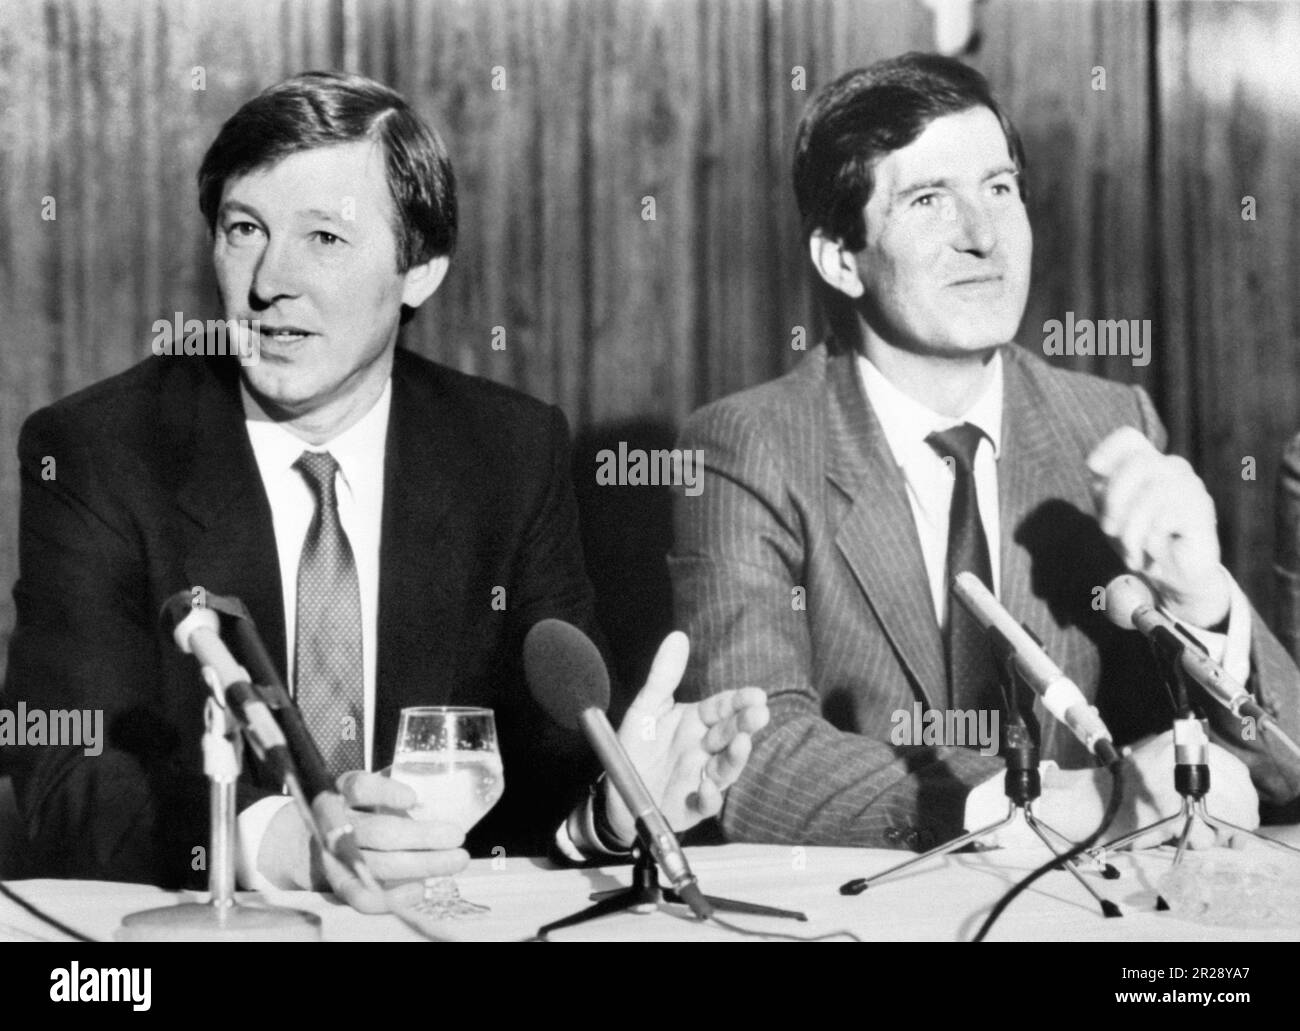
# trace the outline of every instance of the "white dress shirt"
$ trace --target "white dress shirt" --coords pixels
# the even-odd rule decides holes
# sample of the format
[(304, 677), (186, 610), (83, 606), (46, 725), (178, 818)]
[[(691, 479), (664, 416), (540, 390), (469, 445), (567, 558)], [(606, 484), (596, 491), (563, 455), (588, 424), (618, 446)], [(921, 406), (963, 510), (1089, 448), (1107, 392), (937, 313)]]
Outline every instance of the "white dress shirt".
[(978, 505), (989, 548), (994, 595), (999, 594), (1000, 571), (997, 460), (1000, 453), (1002, 402), (1002, 360), (999, 352), (989, 364), (989, 385), (962, 418), (951, 418), (935, 412), (903, 393), (864, 357), (859, 356), (858, 366), (864, 392), (880, 423), (888, 447), (903, 476), (924, 559), (937, 621), (944, 624), (949, 593), (946, 572), (949, 520), (955, 477), (955, 469), (925, 440), (929, 434), (969, 422), (986, 434), (977, 447), (974, 469)]
[[(946, 570), (948, 523), (956, 473), (925, 440), (930, 433), (968, 422), (982, 430), (986, 436), (977, 449), (975, 464), (976, 494), (991, 561), (994, 594), (1000, 596), (1000, 515), (998, 497), (997, 462), (1000, 453), (1003, 406), (1003, 371), (1000, 351), (990, 362), (990, 379), (986, 388), (962, 417), (954, 418), (938, 414), (902, 392), (862, 355), (857, 364), (863, 391), (879, 422), (889, 449), (905, 481), (907, 494), (920, 544), (938, 624), (944, 624), (948, 594)], [(1250, 671), (1251, 608), (1240, 588), (1229, 575), (1232, 596), (1227, 634), (1217, 634), (1183, 624), (1230, 674), (1245, 683)], [(1007, 812), (1001, 774), (975, 787), (967, 799), (965, 827), (972, 830), (993, 823)], [(1022, 822), (1002, 832), (997, 844), (1031, 846), (1038, 840)]]
[[(339, 464), (336, 492), (339, 519), (350, 543), (358, 576), (362, 622), (365, 768), (372, 769), (377, 659), (380, 538), (382, 523), (384, 462), (391, 401), (391, 379), (375, 404), (358, 422), (324, 445), (310, 445), (268, 417), (240, 383), (246, 427), (271, 510), (284, 600), (287, 684), (294, 685), (298, 567), (305, 538), (316, 509), (316, 496), (299, 471), (292, 467), (304, 450), (328, 451)], [(270, 885), (257, 874), (257, 858), (267, 826), (288, 798), (276, 797), (260, 800), (239, 815), (239, 872), (241, 881), (251, 888), (264, 891)]]

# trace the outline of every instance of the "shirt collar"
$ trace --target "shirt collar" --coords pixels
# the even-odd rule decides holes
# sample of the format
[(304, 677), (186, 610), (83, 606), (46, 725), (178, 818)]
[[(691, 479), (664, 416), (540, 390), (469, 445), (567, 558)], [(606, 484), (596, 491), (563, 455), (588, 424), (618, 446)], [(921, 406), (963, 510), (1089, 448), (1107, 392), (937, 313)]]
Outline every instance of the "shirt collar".
[(889, 447), (898, 465), (905, 465), (908, 458), (919, 451), (930, 457), (935, 453), (924, 440), (932, 432), (944, 430), (963, 423), (970, 423), (978, 427), (990, 441), (995, 459), (999, 456), (1003, 405), (1003, 363), (1000, 349), (991, 360), (989, 385), (963, 416), (954, 418), (936, 412), (907, 395), (884, 376), (877, 367), (862, 355), (858, 356), (857, 364), (864, 392), (879, 421)]
[(354, 495), (382, 487), (383, 464), (392, 393), (390, 377), (376, 403), (352, 426), (321, 446), (310, 445), (267, 416), (241, 381), (240, 392), (249, 436), (256, 459), (265, 476), (287, 475), (304, 450), (328, 451), (338, 463), (344, 482)]

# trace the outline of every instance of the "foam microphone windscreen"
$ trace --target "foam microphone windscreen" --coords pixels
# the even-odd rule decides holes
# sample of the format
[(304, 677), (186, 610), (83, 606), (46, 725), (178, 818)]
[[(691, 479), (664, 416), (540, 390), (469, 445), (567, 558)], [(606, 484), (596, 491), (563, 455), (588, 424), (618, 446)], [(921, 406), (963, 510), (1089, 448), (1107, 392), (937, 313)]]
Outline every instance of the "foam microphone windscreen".
[(606, 710), (610, 696), (609, 678), (603, 658), (594, 644), (582, 631), (568, 623), (557, 619), (545, 619), (534, 625), (527, 634), (523, 648), (524, 671), (530, 690), (536, 700), (558, 724), (571, 729), (578, 727), (580, 714), (591, 706)]
[(1126, 574), (1117, 577), (1108, 584), (1105, 594), (1107, 616), (1115, 625), (1128, 630), (1134, 629), (1133, 615), (1140, 607), (1154, 605), (1154, 596), (1146, 583), (1133, 574)]

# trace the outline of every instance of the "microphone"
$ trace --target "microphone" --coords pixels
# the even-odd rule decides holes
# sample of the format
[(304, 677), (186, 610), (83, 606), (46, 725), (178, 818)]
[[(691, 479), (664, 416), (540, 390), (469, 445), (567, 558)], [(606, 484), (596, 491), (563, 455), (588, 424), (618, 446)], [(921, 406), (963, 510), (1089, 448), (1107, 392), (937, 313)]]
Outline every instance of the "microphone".
[(673, 831), (644, 784), (605, 714), (610, 694), (608, 673), (601, 655), (590, 639), (577, 628), (561, 620), (545, 619), (533, 626), (525, 638), (523, 653), (526, 678), (533, 696), (556, 723), (571, 729), (580, 726), (614, 786), (636, 820), (638, 832), (679, 895), (699, 918), (708, 919), (713, 910), (702, 894)]
[(1261, 721), (1270, 717), (1255, 701), (1240, 682), (1214, 661), (1196, 644), (1189, 648), (1185, 643), (1185, 633), (1179, 625), (1156, 608), (1154, 596), (1148, 585), (1134, 574), (1123, 574), (1110, 581), (1106, 589), (1106, 614), (1111, 622), (1122, 629), (1136, 629), (1172, 657), (1174, 653), (1181, 668), (1217, 702), (1227, 708), (1239, 718), (1245, 715)]
[[(250, 669), (257, 684), (270, 690), (272, 701), (272, 710), (282, 729), (297, 766), (304, 793), (309, 800), (318, 841), (372, 889), (378, 886), (365, 863), (355, 836), (355, 830), (348, 820), (346, 802), (336, 788), (318, 746), (306, 725), (300, 710), (288, 692), (245, 605), (236, 596), (215, 598), (215, 603), (227, 614), (233, 617), (234, 648)], [(208, 595), (209, 604), (214, 603), (213, 595)]]
[[(172, 635), (183, 652), (195, 654), (203, 666), (211, 667), (225, 690), (226, 698), (260, 756), (267, 760), (275, 778), (286, 785), (319, 846), (343, 863), (368, 889), (382, 890), (367, 867), (347, 816), (346, 804), (333, 785), (319, 751), (282, 682), (242, 601), (204, 592), (208, 605), (194, 606), (195, 589), (174, 594), (163, 606), (164, 621), (176, 624)], [(236, 617), (236, 639), (259, 684), (265, 685), (280, 701), (277, 720), (268, 704), (252, 688), (248, 672), (236, 662), (220, 636), (219, 611)]]
[(1044, 650), (999, 602), (975, 574), (968, 571), (957, 574), (952, 585), (953, 593), (985, 630), (1005, 644), (1010, 660), (1053, 717), (1068, 727), (1078, 740), (1105, 766), (1111, 766), (1121, 760), (1112, 737), (1095, 707), (1089, 704), (1079, 688), (1051, 659)]
[(219, 615), (209, 607), (191, 605), (192, 594), (179, 591), (164, 604), (162, 614), (164, 625), (170, 628), (173, 639), (180, 650), (197, 658), (201, 666), (211, 669), (216, 677), (218, 700), (231, 710), (245, 731), (258, 754), (270, 765), (278, 779), (296, 775), (286, 741), (268, 706), (254, 692), (248, 674), (233, 657), (220, 636)]

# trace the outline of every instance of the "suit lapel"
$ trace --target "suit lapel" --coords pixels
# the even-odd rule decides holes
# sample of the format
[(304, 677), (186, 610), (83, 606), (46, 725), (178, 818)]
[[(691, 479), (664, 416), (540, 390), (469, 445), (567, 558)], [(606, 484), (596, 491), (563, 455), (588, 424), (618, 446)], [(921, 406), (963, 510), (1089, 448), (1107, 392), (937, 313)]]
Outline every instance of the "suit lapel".
[(859, 386), (855, 354), (846, 351), (826, 357), (828, 405), (828, 477), (849, 507), (839, 524), (836, 542), (898, 656), (927, 705), (944, 698), (946, 680), (942, 640), (935, 616), (923, 559), (902, 475), (893, 459), (878, 422)]
[(216, 594), (237, 596), (248, 608), (283, 677), (285, 652), (284, 605), (271, 511), (248, 437), (238, 390), (237, 370), (232, 360), (228, 367), (209, 362), (198, 382), (191, 407), (192, 451), (188, 477), (177, 494), (177, 505), (186, 518), (183, 566), (188, 582), (184, 587), (200, 586)]
[(436, 387), (416, 378), (400, 347), (395, 354), (392, 405), (386, 445), (379, 583), (379, 631), (374, 752), (377, 766), (391, 760), (400, 710), (403, 706), (449, 704), (455, 685), (448, 673), (449, 658), (458, 646), (464, 605), (459, 592), (458, 535), (442, 528), (455, 501), (463, 505), (472, 497), (472, 446), (466, 443), (456, 414)]
[[(1071, 595), (1087, 587), (1077, 579), (1094, 547), (1106, 547), (1091, 519), (1092, 506), (1083, 458), (1076, 443), (1065, 430), (1059, 401), (1046, 395), (1042, 385), (1029, 374), (1013, 345), (1004, 356), (1003, 446), (998, 469), (1001, 534), (1001, 577), (1003, 606), (1041, 638), (1046, 651), (1062, 663), (1069, 645), (1063, 612), (1080, 606), (1081, 598), (1057, 598), (1057, 579), (1066, 584)], [(1053, 604), (1061, 611), (1054, 615)]]

